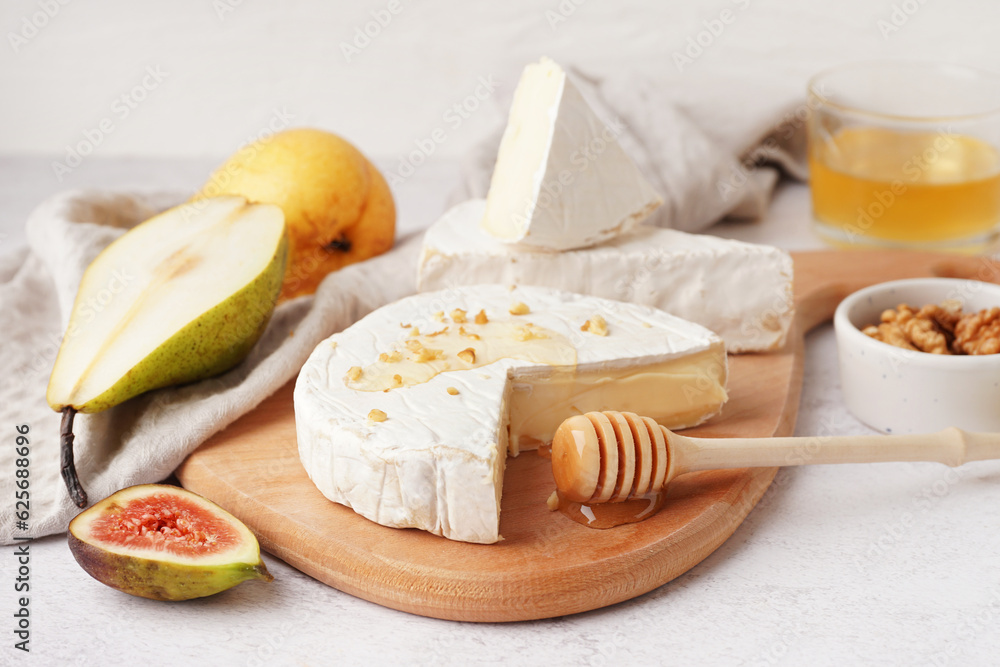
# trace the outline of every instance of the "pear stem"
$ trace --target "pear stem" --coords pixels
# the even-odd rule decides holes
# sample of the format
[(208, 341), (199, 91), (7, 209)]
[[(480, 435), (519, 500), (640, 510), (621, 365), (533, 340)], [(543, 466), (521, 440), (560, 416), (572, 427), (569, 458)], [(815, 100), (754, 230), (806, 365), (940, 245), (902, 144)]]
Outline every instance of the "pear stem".
[(87, 495), (80, 483), (75, 468), (73, 446), (75, 438), (73, 431), (73, 423), (76, 412), (74, 408), (67, 406), (62, 411), (60, 446), (61, 452), (61, 473), (71, 498), (78, 507), (85, 508), (88, 503)]

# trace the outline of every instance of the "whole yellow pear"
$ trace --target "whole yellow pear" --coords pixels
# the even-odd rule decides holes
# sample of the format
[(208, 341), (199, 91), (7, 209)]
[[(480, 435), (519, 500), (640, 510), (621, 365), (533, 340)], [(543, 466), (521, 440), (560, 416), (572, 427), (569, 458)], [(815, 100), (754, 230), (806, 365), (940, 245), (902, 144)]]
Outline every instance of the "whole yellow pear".
[(351, 144), (339, 136), (319, 129), (299, 128), (281, 132), (243, 147), (213, 173), (196, 198), (235, 194), (254, 202), (275, 204), (284, 211), (289, 238), (289, 260), (280, 298), (284, 300), (314, 292), (324, 277), (331, 272), (387, 251), (394, 244), (396, 214), (394, 201), (388, 185), (381, 173)]

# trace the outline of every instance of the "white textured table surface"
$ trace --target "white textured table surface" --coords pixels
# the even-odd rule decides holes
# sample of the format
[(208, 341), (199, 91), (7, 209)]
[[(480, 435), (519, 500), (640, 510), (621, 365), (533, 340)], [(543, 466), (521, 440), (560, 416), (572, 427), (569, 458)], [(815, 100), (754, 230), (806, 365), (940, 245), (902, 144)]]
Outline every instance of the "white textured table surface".
[[(757, 509), (719, 550), (679, 579), (637, 599), (599, 611), (544, 621), (500, 625), (456, 623), (423, 618), (383, 608), (332, 589), (265, 554), (275, 580), (272, 585), (245, 584), (212, 598), (174, 605), (125, 596), (92, 580), (76, 565), (61, 535), (31, 544), (31, 656), (12, 649), (11, 616), (18, 601), (12, 587), (17, 568), (13, 547), (2, 547), (0, 566), (0, 664), (79, 665), (181, 665), (482, 664), (590, 665), (647, 664), (802, 665), (807, 664), (997, 665), (1000, 656), (1000, 463), (982, 462), (953, 471), (934, 464), (852, 465), (782, 469)], [(23, 243), (22, 222), (35, 204), (62, 187), (194, 188), (207, 176), (210, 161), (91, 160), (62, 184), (54, 182), (47, 159), (0, 157), (0, 251)], [(808, 336), (805, 382), (797, 430), (802, 435), (852, 434), (868, 431), (848, 414), (840, 397), (833, 334), (827, 325)], [(808, 203), (804, 186), (783, 187), (766, 221), (719, 227), (719, 234), (796, 249), (820, 248), (808, 229)], [(456, 171), (453, 164), (430, 162), (396, 192), (403, 230), (419, 229), (437, 217)]]

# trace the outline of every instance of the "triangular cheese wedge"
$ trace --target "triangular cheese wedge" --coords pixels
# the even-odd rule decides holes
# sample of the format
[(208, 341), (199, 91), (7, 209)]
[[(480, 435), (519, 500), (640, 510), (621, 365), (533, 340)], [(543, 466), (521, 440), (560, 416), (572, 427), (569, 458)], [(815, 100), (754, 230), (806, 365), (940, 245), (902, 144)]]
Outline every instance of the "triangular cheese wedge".
[(487, 198), (487, 208), (481, 226), (489, 235), (506, 242), (555, 251), (590, 246), (631, 229), (662, 204), (662, 200), (618, 143), (616, 130), (600, 120), (562, 69), (550, 59), (543, 58), (540, 63), (527, 66), (516, 89), (507, 125), (502, 138)]

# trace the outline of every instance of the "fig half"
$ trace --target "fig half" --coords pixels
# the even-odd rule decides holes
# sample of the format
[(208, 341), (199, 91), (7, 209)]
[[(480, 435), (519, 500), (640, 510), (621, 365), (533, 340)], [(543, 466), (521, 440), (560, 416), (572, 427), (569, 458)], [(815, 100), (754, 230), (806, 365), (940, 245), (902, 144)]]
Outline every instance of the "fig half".
[(175, 486), (149, 484), (130, 487), (117, 492), (76, 516), (69, 524), (69, 547), (77, 561), (87, 573), (100, 582), (129, 594), (152, 599), (177, 601), (213, 595), (248, 579), (274, 580), (261, 560), (258, 541), (245, 525), (220, 507), (200, 496)]

